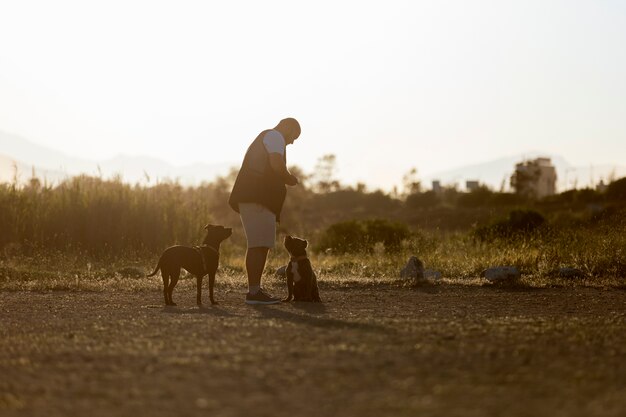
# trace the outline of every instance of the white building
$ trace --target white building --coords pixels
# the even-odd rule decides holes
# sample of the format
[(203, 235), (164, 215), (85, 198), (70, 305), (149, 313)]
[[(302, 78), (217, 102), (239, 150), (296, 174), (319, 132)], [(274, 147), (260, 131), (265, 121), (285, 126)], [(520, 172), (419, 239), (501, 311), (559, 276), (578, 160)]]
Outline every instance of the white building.
[(436, 193), (440, 193), (442, 192), (442, 188), (441, 183), (439, 180), (433, 180), (432, 183), (432, 190)]

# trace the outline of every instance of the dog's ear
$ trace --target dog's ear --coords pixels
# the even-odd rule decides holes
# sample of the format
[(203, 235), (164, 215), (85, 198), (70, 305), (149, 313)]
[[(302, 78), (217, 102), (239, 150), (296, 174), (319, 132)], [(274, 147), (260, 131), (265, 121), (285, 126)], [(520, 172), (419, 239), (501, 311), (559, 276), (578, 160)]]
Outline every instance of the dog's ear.
[(305, 242), (304, 247), (307, 248), (308, 246), (308, 241), (306, 240), (303, 241)]

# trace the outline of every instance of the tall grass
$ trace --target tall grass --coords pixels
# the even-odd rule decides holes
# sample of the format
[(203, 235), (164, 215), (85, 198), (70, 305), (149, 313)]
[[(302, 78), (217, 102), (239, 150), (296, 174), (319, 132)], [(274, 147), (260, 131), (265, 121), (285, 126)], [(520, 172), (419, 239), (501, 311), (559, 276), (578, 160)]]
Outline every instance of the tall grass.
[(150, 253), (175, 243), (189, 243), (201, 241), (203, 225), (229, 216), (227, 202), (229, 187), (223, 180), (193, 188), (187, 188), (175, 183), (163, 183), (152, 187), (132, 186), (117, 180), (102, 180), (98, 178), (80, 176), (68, 180), (55, 187), (43, 185), (36, 181), (22, 189), (10, 184), (0, 185), (0, 248), (26, 254), (41, 250), (71, 252), (83, 252), (93, 257), (125, 254)]

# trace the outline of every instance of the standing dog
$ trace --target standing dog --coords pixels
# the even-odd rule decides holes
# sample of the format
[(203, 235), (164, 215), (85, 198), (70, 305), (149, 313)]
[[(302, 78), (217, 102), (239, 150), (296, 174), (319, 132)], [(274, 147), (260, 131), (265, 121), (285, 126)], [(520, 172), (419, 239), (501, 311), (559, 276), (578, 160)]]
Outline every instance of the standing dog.
[(160, 269), (163, 281), (165, 304), (175, 306), (172, 297), (172, 292), (180, 277), (182, 267), (197, 278), (197, 305), (201, 306), (202, 279), (205, 275), (209, 274), (209, 292), (211, 304), (217, 304), (214, 300), (214, 287), (215, 277), (219, 262), (219, 249), (221, 242), (231, 236), (233, 229), (209, 224), (205, 226), (207, 234), (201, 246), (190, 247), (178, 245), (167, 248), (162, 254), (154, 271), (148, 277), (154, 276)]
[(288, 297), (282, 301), (291, 301), (292, 298), (297, 301), (321, 302), (316, 276), (312, 268), (310, 261), (307, 256), (306, 249), (309, 243), (305, 240), (287, 235), (284, 240), (284, 245), (291, 257), (290, 261), (286, 269)]

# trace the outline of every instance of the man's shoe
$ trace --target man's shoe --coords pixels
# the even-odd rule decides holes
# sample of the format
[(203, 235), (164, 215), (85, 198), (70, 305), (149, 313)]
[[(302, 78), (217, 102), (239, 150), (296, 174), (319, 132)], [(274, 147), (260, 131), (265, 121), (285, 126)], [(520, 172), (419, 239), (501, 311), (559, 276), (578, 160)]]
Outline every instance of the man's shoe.
[(245, 303), (252, 305), (257, 305), (262, 304), (260, 305), (276, 304), (281, 302), (280, 298), (275, 298), (266, 293), (262, 288), (255, 294), (247, 293)]

